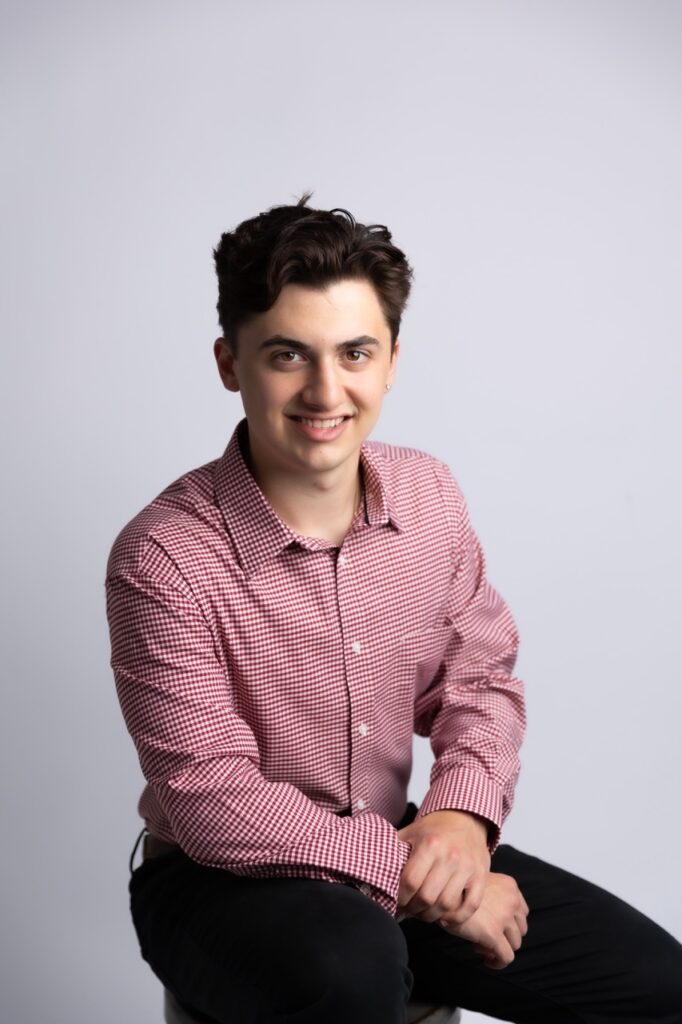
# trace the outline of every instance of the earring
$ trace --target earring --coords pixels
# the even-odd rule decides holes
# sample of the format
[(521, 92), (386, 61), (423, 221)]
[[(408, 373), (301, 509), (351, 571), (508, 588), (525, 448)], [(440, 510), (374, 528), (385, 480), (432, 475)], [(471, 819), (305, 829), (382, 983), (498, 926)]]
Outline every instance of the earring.
[(389, 383), (387, 383), (385, 389), (386, 391), (390, 391), (391, 387), (391, 384)]

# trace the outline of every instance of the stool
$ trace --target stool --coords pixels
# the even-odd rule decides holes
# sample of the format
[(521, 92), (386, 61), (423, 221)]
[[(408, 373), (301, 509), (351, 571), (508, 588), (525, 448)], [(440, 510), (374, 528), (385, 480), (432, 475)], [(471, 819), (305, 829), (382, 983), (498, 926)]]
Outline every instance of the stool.
[[(408, 1024), (459, 1024), (460, 1018), (460, 1011), (454, 1007), (437, 1006), (409, 1001), (407, 1018)], [(164, 989), (164, 1018), (165, 1024), (207, 1024), (207, 1018), (194, 1016), (182, 1007), (169, 990)]]

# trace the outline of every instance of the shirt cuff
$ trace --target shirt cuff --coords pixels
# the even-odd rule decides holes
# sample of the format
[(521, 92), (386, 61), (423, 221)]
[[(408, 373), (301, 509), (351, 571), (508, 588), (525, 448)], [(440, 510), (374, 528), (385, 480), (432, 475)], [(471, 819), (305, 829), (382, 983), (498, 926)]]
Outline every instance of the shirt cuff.
[(384, 909), (393, 917), (399, 921), (406, 915), (398, 913), (398, 894), (400, 878), (404, 867), (411, 853), (411, 846), (407, 841), (397, 840), (398, 854), (391, 866), (390, 882), (386, 876), (381, 889), (367, 882), (356, 883), (357, 889)]
[(416, 818), (437, 810), (459, 810), (473, 813), (487, 819), (490, 824), (488, 835), (488, 848), (491, 856), (500, 843), (503, 805), (502, 788), (486, 775), (471, 769), (459, 767), (451, 769), (440, 775), (430, 787), (417, 813)]

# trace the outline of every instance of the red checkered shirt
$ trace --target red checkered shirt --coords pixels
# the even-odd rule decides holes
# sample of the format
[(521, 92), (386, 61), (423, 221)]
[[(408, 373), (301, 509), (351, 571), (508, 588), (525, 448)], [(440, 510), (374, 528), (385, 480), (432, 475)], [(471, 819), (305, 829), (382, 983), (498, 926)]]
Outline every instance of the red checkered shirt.
[(417, 814), (448, 808), (470, 811), (489, 820), (489, 851), (500, 843), (500, 827), (511, 808), (525, 723), (522, 681), (512, 675), (518, 644), (517, 629), (505, 603), (486, 580), (484, 557), (460, 491), (447, 466), (423, 451), (365, 441), (359, 454), (365, 497), (341, 545), (297, 534), (278, 517), (251, 475), (243, 454), (248, 444), (247, 420), (237, 425), (223, 456), (178, 478), (126, 525), (115, 540), (107, 566), (106, 591), (114, 676), (120, 705), (147, 783), (138, 810), (152, 834), (178, 844), (194, 861), (246, 876), (303, 876), (356, 886), (395, 916), (399, 879), (411, 847), (397, 835), (411, 772), (413, 732), (429, 737), (434, 756), (429, 788)]

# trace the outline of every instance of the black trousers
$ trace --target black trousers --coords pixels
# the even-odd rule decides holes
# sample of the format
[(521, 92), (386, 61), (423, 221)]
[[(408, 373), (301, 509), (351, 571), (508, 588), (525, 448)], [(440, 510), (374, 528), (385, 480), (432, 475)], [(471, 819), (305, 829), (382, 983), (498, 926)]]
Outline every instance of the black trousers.
[[(408, 997), (445, 1002), (505, 1020), (535, 1024), (625, 1024), (682, 1024), (682, 946), (654, 922), (606, 891), (566, 871), (502, 843), (492, 857), (491, 870), (514, 876), (529, 906), (528, 932), (512, 964), (501, 970), (487, 969), (471, 944), (415, 917), (398, 922), (353, 886), (299, 878), (246, 879), (220, 869), (201, 867), (179, 851), (147, 860), (131, 873), (129, 886), (131, 911), (142, 955), (159, 979), (194, 1013), (221, 1024), (404, 1024)], [(399, 828), (413, 821), (417, 808), (410, 803)]]

